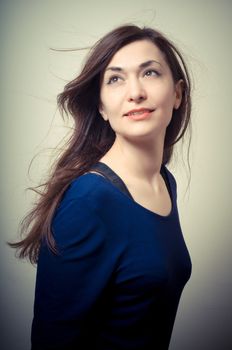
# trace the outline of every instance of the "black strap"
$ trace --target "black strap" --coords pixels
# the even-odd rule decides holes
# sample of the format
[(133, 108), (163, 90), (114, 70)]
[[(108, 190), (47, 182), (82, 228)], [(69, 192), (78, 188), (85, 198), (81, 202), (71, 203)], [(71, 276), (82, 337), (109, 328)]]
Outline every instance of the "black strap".
[(110, 181), (112, 183), (118, 188), (132, 199), (134, 200), (132, 196), (128, 190), (126, 186), (120, 177), (109, 167), (104, 163), (100, 162), (97, 163), (91, 167), (90, 171), (93, 170), (93, 171), (95, 170), (101, 174), (106, 177), (106, 179)]

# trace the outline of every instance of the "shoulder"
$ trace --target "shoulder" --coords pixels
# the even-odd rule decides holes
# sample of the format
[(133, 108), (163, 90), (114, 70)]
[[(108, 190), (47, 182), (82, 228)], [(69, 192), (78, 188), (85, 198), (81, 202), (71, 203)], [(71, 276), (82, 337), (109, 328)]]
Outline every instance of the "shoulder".
[(73, 180), (72, 182), (66, 191), (62, 201), (66, 201), (74, 199), (84, 199), (82, 198), (94, 200), (92, 198), (102, 195), (106, 192), (108, 192), (112, 189), (107, 180), (100, 175), (98, 175), (90, 173), (86, 173)]
[(105, 231), (105, 220), (103, 220), (102, 209), (106, 204), (106, 197), (113, 198), (109, 195), (112, 190), (107, 181), (99, 176), (90, 174), (86, 174), (80, 176), (72, 181), (72, 182), (66, 191), (54, 215), (52, 224), (55, 235), (64, 235), (64, 230), (66, 235), (75, 235), (77, 231), (90, 232), (93, 230), (101, 231)]
[[(53, 236), (57, 244), (58, 248), (61, 248), (62, 252), (74, 250), (78, 247), (80, 253), (89, 254), (104, 249), (108, 246), (115, 245), (115, 239), (118, 243), (118, 235), (114, 234), (114, 230), (112, 228), (112, 223), (115, 219), (112, 209), (112, 207), (109, 213), (109, 206), (104, 199), (108, 196), (112, 198), (110, 194), (112, 190), (110, 183), (108, 184), (104, 178), (100, 179), (100, 176), (91, 176), (90, 173), (79, 177), (73, 181), (67, 190), (60, 204), (57, 209), (52, 221), (52, 228)], [(120, 250), (125, 244), (125, 242), (119, 244), (116, 250)]]
[[(82, 202), (87, 204), (101, 216), (107, 214), (111, 217), (117, 210), (117, 208), (124, 206), (127, 202), (125, 194), (123, 193), (107, 179), (101, 175), (92, 173), (88, 173), (78, 177), (71, 183), (64, 196), (62, 201), (62, 205), (63, 205), (72, 200)], [(109, 213), (109, 208), (111, 209)]]

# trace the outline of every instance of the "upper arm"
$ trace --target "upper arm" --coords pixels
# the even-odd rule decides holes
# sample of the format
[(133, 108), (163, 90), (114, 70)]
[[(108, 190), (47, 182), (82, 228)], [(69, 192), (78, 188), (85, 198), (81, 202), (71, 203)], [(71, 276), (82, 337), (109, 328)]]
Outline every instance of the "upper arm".
[[(58, 255), (53, 254), (45, 245), (41, 249), (38, 262), (32, 334), (32, 342), (35, 344), (40, 343), (43, 349), (52, 349), (52, 344), (57, 343), (57, 348), (63, 341), (65, 349), (74, 344), (78, 345), (84, 330), (84, 322), (87, 322), (89, 316), (107, 285), (114, 269), (114, 262), (111, 257), (110, 250), (110, 244), (107, 233), (106, 227), (100, 218), (87, 204), (85, 200), (81, 199), (76, 199), (67, 201), (60, 207), (53, 221), (53, 227), (54, 237), (59, 251)], [(50, 348), (46, 346), (50, 343)]]

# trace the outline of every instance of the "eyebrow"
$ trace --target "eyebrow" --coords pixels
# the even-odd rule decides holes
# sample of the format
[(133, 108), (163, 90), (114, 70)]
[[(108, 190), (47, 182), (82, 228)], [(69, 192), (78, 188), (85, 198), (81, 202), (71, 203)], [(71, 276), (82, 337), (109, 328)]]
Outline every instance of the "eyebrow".
[[(160, 62), (153, 60), (148, 60), (148, 61), (141, 63), (139, 66), (140, 70), (141, 68), (145, 68), (149, 66), (153, 63), (156, 63), (160, 65), (161, 66), (162, 66)], [(106, 71), (110, 70), (114, 71), (118, 71), (120, 72), (124, 71), (124, 69), (120, 67), (113, 66), (106, 68), (105, 72)]]

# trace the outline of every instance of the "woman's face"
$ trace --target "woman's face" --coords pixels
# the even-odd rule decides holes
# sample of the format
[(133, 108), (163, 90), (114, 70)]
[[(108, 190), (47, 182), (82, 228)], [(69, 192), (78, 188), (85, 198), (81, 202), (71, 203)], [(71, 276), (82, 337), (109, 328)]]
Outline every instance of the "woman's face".
[[(112, 128), (116, 134), (126, 137), (153, 136), (158, 133), (165, 131), (172, 118), (173, 108), (178, 108), (181, 102), (182, 90), (182, 80), (175, 84), (174, 83), (170, 69), (158, 47), (148, 40), (140, 40), (131, 43), (123, 47), (114, 55), (109, 64), (104, 71), (100, 89), (100, 103), (99, 110), (105, 120), (108, 120)], [(132, 116), (127, 114), (132, 110), (141, 109), (141, 107), (150, 111), (135, 111), (136, 115)]]

